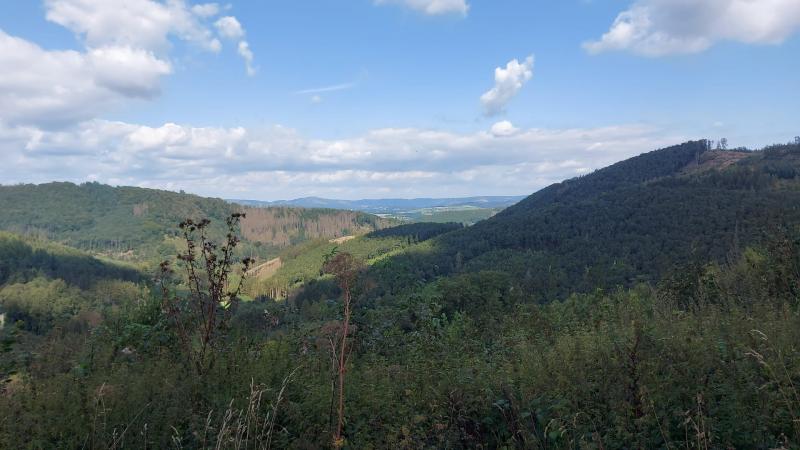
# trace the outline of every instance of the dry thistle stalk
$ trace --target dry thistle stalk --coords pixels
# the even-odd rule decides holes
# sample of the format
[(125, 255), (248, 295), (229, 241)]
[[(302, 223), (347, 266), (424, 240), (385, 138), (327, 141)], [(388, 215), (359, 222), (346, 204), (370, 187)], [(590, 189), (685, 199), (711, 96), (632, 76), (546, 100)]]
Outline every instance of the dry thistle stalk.
[(174, 273), (169, 262), (161, 262), (161, 283), (163, 308), (172, 321), (187, 359), (200, 377), (213, 366), (216, 351), (222, 343), (228, 329), (230, 318), (238, 303), (246, 273), (253, 261), (250, 257), (241, 260), (242, 272), (238, 282), (231, 286), (230, 277), (236, 264), (233, 253), (240, 240), (236, 233), (244, 213), (235, 213), (226, 219), (227, 230), (226, 241), (220, 246), (208, 238), (209, 219), (203, 219), (196, 222), (188, 218), (179, 224), (186, 244), (186, 251), (177, 257), (185, 271), (188, 293), (180, 294), (169, 286), (169, 281)]

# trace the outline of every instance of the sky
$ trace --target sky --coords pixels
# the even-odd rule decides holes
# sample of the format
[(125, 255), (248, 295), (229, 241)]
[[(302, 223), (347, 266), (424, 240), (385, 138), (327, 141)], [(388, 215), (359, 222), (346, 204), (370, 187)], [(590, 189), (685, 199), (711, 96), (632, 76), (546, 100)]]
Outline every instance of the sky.
[(800, 136), (800, 0), (233, 0), (214, 4), (184, 0), (0, 0), (0, 184), (88, 181), (186, 191), (213, 197), (273, 200), (312, 196), (349, 199), (529, 194), (554, 182), (578, 176), (638, 154), (690, 140), (727, 138), (731, 146), (759, 147)]

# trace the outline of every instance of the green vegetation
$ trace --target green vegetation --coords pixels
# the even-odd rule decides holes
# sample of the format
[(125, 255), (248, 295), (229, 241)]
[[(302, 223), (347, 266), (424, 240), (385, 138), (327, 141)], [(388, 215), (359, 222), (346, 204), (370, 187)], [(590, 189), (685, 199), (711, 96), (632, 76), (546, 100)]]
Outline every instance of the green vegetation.
[(182, 251), (175, 225), (187, 218), (207, 218), (212, 221), (211, 235), (221, 240), (225, 233), (223, 223), (230, 214), (243, 210), (249, 214), (241, 226), (245, 240), (239, 247), (238, 254), (265, 259), (272, 258), (287, 246), (318, 238), (333, 238), (351, 234), (361, 234), (388, 226), (394, 223), (368, 214), (344, 211), (279, 207), (269, 208), (246, 208), (218, 199), (205, 198), (183, 193), (131, 187), (113, 187), (96, 183), (75, 184), (69, 183), (51, 183), (38, 185), (0, 186), (0, 229), (19, 234), (51, 240), (98, 255), (104, 255), (119, 260), (148, 261), (153, 265)]
[(186, 217), (207, 217), (219, 224), (233, 211), (233, 206), (221, 200), (165, 191), (127, 187), (113, 187), (96, 183), (77, 185), (70, 183), (50, 183), (39, 185), (0, 186), (0, 208), (5, 212), (0, 219), (0, 228), (21, 234), (37, 236), (58, 241), (83, 250), (120, 254), (133, 250), (149, 255), (155, 253), (172, 254), (175, 250), (159, 248), (166, 234), (176, 237), (175, 226)]
[[(684, 171), (685, 167), (701, 162), (709, 154), (705, 141), (689, 143), (642, 155), (587, 175), (545, 188), (492, 218), (460, 231), (444, 235), (435, 242), (437, 250), (423, 258), (413, 255), (410, 261), (395, 260), (402, 267), (412, 266), (426, 280), (465, 271), (498, 270), (511, 274), (525, 292), (543, 302), (567, 296), (573, 292), (590, 292), (597, 288), (612, 288), (619, 285), (631, 286), (639, 282), (655, 283), (676, 265), (688, 261), (723, 261), (749, 244), (756, 244), (781, 229), (793, 229), (800, 221), (800, 177), (788, 177), (800, 164), (800, 148), (797, 144), (772, 147), (762, 152), (750, 153), (735, 164), (718, 170)], [(379, 283), (392, 292), (405, 290), (404, 282), (396, 285), (395, 267), (389, 267)]]
[(32, 238), (25, 238), (4, 232), (0, 232), (0, 286), (7, 283), (23, 283), (40, 276), (53, 279), (60, 279), (71, 285), (84, 289), (103, 279), (119, 279), (131, 281), (139, 281), (140, 273), (131, 266), (118, 263), (104, 262), (73, 249), (49, 242)]
[(461, 223), (467, 225), (472, 225), (480, 221), (490, 218), (503, 209), (475, 208), (454, 208), (450, 209), (442, 208), (438, 208), (433, 210), (424, 210), (419, 212), (419, 220), (426, 222), (447, 223)]
[(445, 233), (461, 229), (464, 227), (459, 223), (448, 222), (450, 223), (418, 223), (402, 225), (385, 229), (374, 231), (367, 236), (373, 238), (384, 237), (404, 237), (411, 241), (419, 242), (424, 241)]
[[(238, 256), (213, 258), (207, 281), (192, 285), (193, 276), (178, 277), (168, 297), (125, 275), (125, 269), (85, 257), (93, 278), (79, 282), (45, 264), (8, 264), (15, 256), (3, 256), (2, 312), (15, 317), (0, 330), (4, 385), (0, 397), (0, 448), (543, 448), (797, 448), (800, 444), (800, 213), (800, 145), (775, 146), (759, 152), (718, 155), (703, 142), (694, 142), (644, 155), (536, 193), (519, 204), (467, 229), (457, 224), (409, 224), (338, 242), (320, 238), (282, 251), (280, 268), (244, 285), (255, 299), (242, 303), (219, 293), (237, 292)], [(180, 338), (212, 311), (225, 315), (224, 327), (211, 327), (215, 342), (201, 371), (192, 360), (203, 341)], [(202, 245), (204, 262), (227, 247)], [(39, 245), (8, 236), (6, 247)], [(192, 265), (185, 253), (173, 266), (184, 270)], [(190, 315), (192, 304), (207, 306), (205, 315)], [(177, 314), (164, 305), (179, 305)]]
[(294, 290), (309, 282), (314, 281), (322, 275), (322, 269), (326, 255), (334, 254), (338, 252), (347, 252), (370, 264), (399, 253), (412, 244), (412, 240), (407, 236), (369, 238), (361, 237), (339, 244), (325, 240), (314, 241), (287, 249), (280, 257), (282, 264), (275, 274), (263, 279), (252, 279), (244, 291), (251, 296), (264, 296), (275, 299), (284, 299)]

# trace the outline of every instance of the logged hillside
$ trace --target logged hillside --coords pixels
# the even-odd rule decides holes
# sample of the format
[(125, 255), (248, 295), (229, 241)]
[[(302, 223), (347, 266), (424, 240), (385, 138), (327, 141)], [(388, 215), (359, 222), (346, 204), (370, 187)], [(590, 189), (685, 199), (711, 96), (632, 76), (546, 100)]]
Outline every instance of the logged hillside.
[(245, 208), (246, 216), (242, 222), (242, 234), (247, 240), (269, 244), (274, 246), (283, 247), (313, 239), (326, 238), (337, 238), (345, 236), (362, 234), (388, 227), (392, 221), (360, 212), (325, 209), (311, 209), (280, 207), (268, 208)]
[(511, 274), (523, 288), (543, 301), (575, 291), (632, 284), (639, 281), (655, 281), (678, 266), (692, 262), (721, 261), (743, 248), (781, 230), (794, 229), (800, 224), (800, 148), (796, 145), (775, 146), (758, 152), (729, 152), (730, 158), (708, 149), (706, 141), (697, 141), (644, 154), (587, 175), (550, 186), (475, 226), (444, 235), (436, 241), (437, 251), (424, 256), (400, 257), (386, 265), (388, 276), (382, 278), (393, 293), (403, 289), (405, 278), (396, 276), (397, 266), (406, 267), (419, 277), (430, 280), (438, 276), (492, 269)]
[[(94, 183), (77, 185), (70, 183), (50, 183), (37, 185), (0, 186), (0, 229), (24, 235), (54, 240), (79, 249), (124, 259), (161, 258), (174, 253), (178, 233), (177, 224), (187, 218), (209, 218), (212, 223), (211, 235), (219, 237), (224, 234), (224, 219), (234, 212), (242, 211), (243, 207), (222, 200), (168, 191), (130, 187), (115, 187)], [(367, 214), (344, 211), (278, 207), (280, 208), (243, 208), (247, 215), (242, 230), (247, 241), (241, 250), (249, 255), (269, 257), (288, 245), (320, 237), (334, 237), (368, 232), (388, 226), (391, 222)]]

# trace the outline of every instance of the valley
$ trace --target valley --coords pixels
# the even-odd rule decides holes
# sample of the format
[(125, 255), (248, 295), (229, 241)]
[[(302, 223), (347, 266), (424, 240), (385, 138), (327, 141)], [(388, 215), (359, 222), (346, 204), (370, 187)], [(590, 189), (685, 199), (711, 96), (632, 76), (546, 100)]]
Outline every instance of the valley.
[[(206, 429), (219, 439), (230, 419), (254, 407), (252, 394), (268, 397), (282, 431), (270, 437), (282, 446), (326, 446), (330, 436), (331, 364), (343, 321), (342, 295), (352, 295), (351, 365), (347, 373), (347, 440), (353, 447), (392, 447), (405, 440), (435, 447), (451, 442), (562, 448), (585, 445), (620, 447), (635, 441), (644, 447), (684, 445), (688, 421), (704, 421), (702, 440), (740, 447), (794, 436), (792, 385), (796, 364), (800, 270), (800, 145), (790, 144), (734, 154), (710, 149), (706, 141), (695, 141), (646, 153), (581, 177), (554, 184), (476, 224), (393, 221), (360, 212), (278, 206), (256, 207), (161, 191), (64, 184), (0, 188), (4, 214), (0, 239), (0, 311), (3, 315), (0, 411), (13, 412), (19, 420), (4, 423), (0, 444), (8, 445), (27, 428), (35, 437), (70, 446), (87, 437), (111, 445), (115, 433), (88, 426), (99, 413), (111, 424), (142, 430), (125, 438), (129, 443), (193, 442), (189, 430)], [(227, 287), (242, 283), (241, 294), (232, 298), (211, 364), (200, 371), (186, 363), (179, 326), (191, 309), (170, 313), (171, 302), (203, 301), (204, 284), (228, 275)], [(229, 224), (242, 239), (226, 238), (225, 214), (244, 214)], [(330, 264), (348, 260), (358, 264), (354, 272), (343, 272)], [(178, 406), (197, 394), (196, 416)], [(196, 217), (179, 228), (173, 223), (182, 213)], [(186, 271), (195, 265), (208, 268), (208, 276)], [(353, 273), (352, 285), (342, 285), (343, 273)], [(744, 409), (748, 418), (734, 429), (725, 424), (741, 420)], [(243, 429), (269, 422), (236, 422)], [(267, 386), (284, 386), (278, 395)], [(44, 419), (47, 429), (31, 425)], [(81, 204), (67, 207), (76, 196)]]
[(359, 0), (355, 1), (163, 0), (30, 0), (4, 2), (0, 22), (0, 450), (650, 450), (800, 450), (800, 102), (800, 0), (633, 0), (601, 1)]

